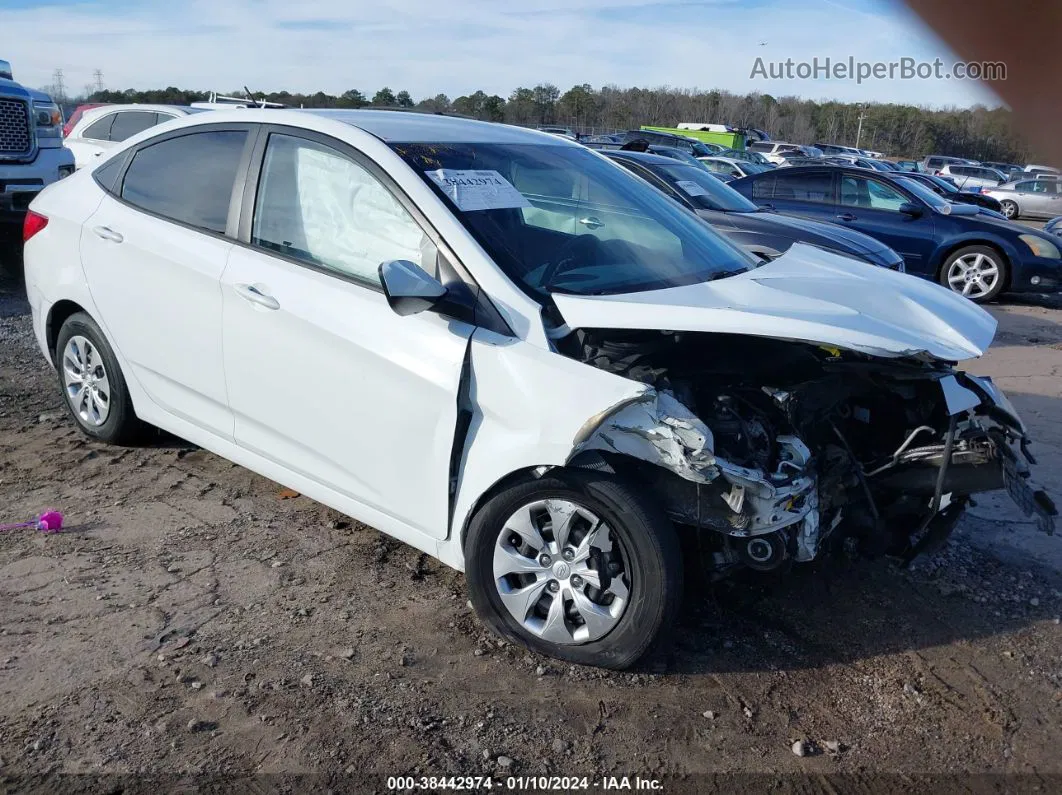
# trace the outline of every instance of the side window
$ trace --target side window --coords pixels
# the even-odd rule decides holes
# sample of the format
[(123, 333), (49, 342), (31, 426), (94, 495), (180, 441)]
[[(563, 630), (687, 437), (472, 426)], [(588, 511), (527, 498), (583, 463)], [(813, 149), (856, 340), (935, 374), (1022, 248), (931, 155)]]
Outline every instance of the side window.
[(773, 143), (758, 141), (749, 144), (748, 149), (755, 152), (770, 152), (773, 148)]
[(770, 199), (774, 197), (775, 175), (771, 174), (759, 179), (754, 180), (752, 186), (752, 200)]
[(1018, 192), (1031, 192), (1036, 182), (1029, 180), (1031, 181), (1024, 181), (1016, 183), (1013, 189)]
[(121, 191), (121, 198), (137, 207), (173, 220), (209, 231), (221, 233), (225, 231), (233, 187), (247, 135), (246, 131), (228, 131), (210, 130), (168, 139), (139, 149), (134, 156), (126, 172)]
[(114, 114), (114, 122), (110, 132), (110, 140), (117, 142), (124, 141), (133, 136), (156, 125), (157, 113), (145, 111), (123, 111)]
[(112, 113), (104, 116), (93, 123), (86, 128), (81, 137), (94, 140), (110, 140), (110, 130), (117, 114)]
[(332, 148), (304, 139), (276, 133), (270, 135), (257, 193), (251, 236), (252, 244), (379, 287), (379, 266), (389, 260), (409, 260), (434, 275), (436, 271), (436, 249), (421, 227), (378, 180), (358, 164)]
[(845, 206), (854, 206), (880, 210), (897, 211), (902, 204), (907, 201), (905, 196), (891, 187), (874, 180), (846, 175), (841, 178), (841, 204)]
[(792, 173), (776, 174), (776, 184), (774, 192), (774, 198), (821, 203), (828, 203), (833, 201), (832, 190), (832, 177), (830, 173)]
[(94, 169), (93, 174), (93, 178), (97, 183), (102, 188), (109, 193), (115, 194), (117, 189), (116, 183), (122, 169), (124, 162), (124, 157), (118, 156), (110, 159)]

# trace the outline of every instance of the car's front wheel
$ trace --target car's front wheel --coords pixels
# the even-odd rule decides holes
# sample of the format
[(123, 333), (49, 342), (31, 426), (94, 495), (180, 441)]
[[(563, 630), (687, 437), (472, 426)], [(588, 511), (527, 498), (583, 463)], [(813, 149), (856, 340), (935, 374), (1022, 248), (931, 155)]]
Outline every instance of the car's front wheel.
[(1018, 207), (1016, 203), (1010, 200), (1003, 200), (1001, 203), (1001, 213), (1007, 218), (1013, 220), (1018, 218)]
[(123, 375), (111, 347), (96, 322), (86, 313), (78, 312), (66, 319), (59, 331), (55, 353), (56, 368), (66, 407), (81, 430), (87, 435), (101, 441), (117, 444), (126, 444), (140, 438), (146, 426), (136, 417)]
[(947, 259), (941, 271), (941, 283), (946, 287), (978, 303), (984, 303), (995, 299), (1003, 289), (1007, 275), (1007, 265), (1002, 255), (994, 249), (986, 246), (968, 246), (957, 250)]
[(539, 652), (572, 662), (616, 669), (628, 668), (647, 655), (665, 636), (679, 608), (682, 588), (682, 568), (677, 535), (665, 513), (642, 493), (605, 474), (575, 470), (555, 470), (538, 479), (518, 484), (492, 497), (473, 517), (466, 542), (466, 575), (473, 604), (480, 617), (499, 634)]

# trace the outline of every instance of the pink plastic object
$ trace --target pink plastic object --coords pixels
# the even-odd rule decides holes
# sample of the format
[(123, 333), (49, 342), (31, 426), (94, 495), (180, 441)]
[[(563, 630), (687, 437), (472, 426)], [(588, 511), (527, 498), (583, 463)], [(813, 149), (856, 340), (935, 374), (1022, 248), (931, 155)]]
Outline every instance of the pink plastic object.
[(49, 511), (42, 514), (36, 519), (26, 522), (10, 524), (0, 524), (0, 532), (24, 528), (29, 528), (34, 527), (44, 533), (59, 533), (62, 527), (63, 515), (57, 511)]

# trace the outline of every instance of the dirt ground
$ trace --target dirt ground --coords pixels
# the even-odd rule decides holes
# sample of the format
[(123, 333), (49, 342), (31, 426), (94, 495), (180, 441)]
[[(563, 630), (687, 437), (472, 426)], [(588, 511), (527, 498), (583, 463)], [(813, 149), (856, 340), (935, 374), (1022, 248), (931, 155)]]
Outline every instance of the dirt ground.
[[(780, 581), (737, 580), (690, 593), (672, 652), (645, 670), (623, 674), (559, 664), (501, 642), (482, 627), (468, 606), (463, 578), (416, 551), (228, 462), (168, 436), (147, 447), (123, 449), (87, 442), (64, 414), (53, 374), (34, 347), (21, 282), (9, 275), (0, 286), (0, 522), (25, 519), (51, 507), (65, 512), (68, 527), (58, 536), (26, 531), (0, 533), (0, 788), (9, 791), (221, 791), (238, 779), (245, 790), (387, 792), (387, 776), (491, 775), (503, 792), (507, 775), (587, 775), (590, 791), (602, 791), (606, 776), (640, 776), (660, 783), (664, 792), (1062, 791), (1062, 537), (1043, 538), (1000, 498), (981, 499), (943, 553), (906, 571), (887, 560), (815, 563)], [(1001, 329), (993, 349), (970, 369), (996, 376), (1034, 431), (1042, 481), (1062, 497), (1062, 311), (1048, 303), (997, 306)]]

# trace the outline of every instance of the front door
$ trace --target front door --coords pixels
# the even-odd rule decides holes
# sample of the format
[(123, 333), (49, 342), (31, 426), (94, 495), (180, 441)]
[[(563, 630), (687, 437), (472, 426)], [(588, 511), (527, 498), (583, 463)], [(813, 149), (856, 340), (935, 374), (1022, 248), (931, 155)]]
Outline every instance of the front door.
[(893, 186), (874, 178), (848, 173), (841, 175), (837, 218), (840, 222), (874, 238), (898, 252), (904, 259), (907, 272), (923, 276), (933, 276), (929, 262), (936, 247), (934, 213), (927, 207), (923, 207), (923, 213), (917, 217), (901, 213), (898, 208), (913, 201)]
[(225, 368), (237, 444), (287, 470), (419, 532), (444, 539), (448, 526), (449, 466), (457, 419), (457, 395), (472, 326), (428, 312), (401, 318), (390, 309), (379, 285), (378, 266), (387, 260), (409, 260), (435, 275), (438, 253), (429, 236), (383, 184), (341, 146), (275, 132), (269, 135), (255, 198), (249, 245), (236, 247), (222, 280)]

